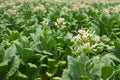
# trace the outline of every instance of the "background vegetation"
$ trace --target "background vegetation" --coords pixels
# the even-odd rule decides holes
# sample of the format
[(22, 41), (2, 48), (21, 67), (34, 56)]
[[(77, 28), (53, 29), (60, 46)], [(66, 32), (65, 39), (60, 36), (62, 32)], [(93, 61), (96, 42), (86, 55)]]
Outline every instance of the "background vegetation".
[(38, 0), (34, 1), (30, 0), (30, 1), (19, 0), (19, 1), (15, 0), (11, 1), (7, 0), (0, 2), (0, 80), (119, 80), (120, 78), (120, 13), (120, 2), (118, 1), (114, 2), (109, 0), (105, 2), (100, 1), (99, 3), (90, 3), (83, 1), (67, 3), (63, 1), (46, 1)]

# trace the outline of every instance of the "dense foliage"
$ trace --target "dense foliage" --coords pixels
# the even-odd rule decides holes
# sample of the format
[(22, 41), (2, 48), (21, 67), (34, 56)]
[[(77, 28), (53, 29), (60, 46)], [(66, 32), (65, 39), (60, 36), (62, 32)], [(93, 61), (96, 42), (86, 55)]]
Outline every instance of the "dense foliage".
[(27, 2), (21, 3), (17, 2), (11, 3), (4, 5), (6, 3), (0, 3), (0, 80), (61, 80), (116, 80), (120, 80), (120, 10), (115, 7), (120, 5), (120, 3), (111, 3), (107, 4), (97, 3), (87, 4), (82, 2), (77, 4), (69, 4), (61, 2), (53, 2), (55, 3), (49, 2), (40, 1), (38, 2)]

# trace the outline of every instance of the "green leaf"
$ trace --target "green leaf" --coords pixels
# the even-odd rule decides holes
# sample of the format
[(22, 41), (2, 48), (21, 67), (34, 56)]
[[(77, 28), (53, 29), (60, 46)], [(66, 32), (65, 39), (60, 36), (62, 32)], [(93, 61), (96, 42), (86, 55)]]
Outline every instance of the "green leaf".
[(20, 37), (20, 33), (17, 31), (12, 31), (9, 36), (9, 38), (11, 41), (19, 38)]
[(6, 79), (9, 79), (10, 76), (14, 75), (16, 71), (18, 71), (21, 61), (21, 59), (17, 56), (16, 55), (12, 61), (11, 65), (9, 65), (10, 68), (7, 74)]
[(13, 41), (13, 45), (14, 43), (17, 49), (17, 53), (21, 56), (23, 55), (23, 46), (18, 40), (14, 40), (16, 41)]
[(46, 72), (46, 74), (48, 77), (52, 77), (55, 73), (56, 72)]
[(116, 53), (114, 53), (119, 59), (120, 57), (120, 39), (114, 41), (115, 48), (114, 52)]
[(111, 54), (107, 54), (111, 59), (120, 63), (120, 59), (115, 56), (116, 55)]
[(86, 76), (80, 76), (80, 80), (88, 80), (90, 79)]
[(62, 78), (58, 77), (53, 77), (52, 80), (60, 80)]
[[(48, 72), (46, 72), (47, 76), (51, 77), (56, 74), (57, 70), (57, 67), (55, 65), (57, 64), (55, 59), (48, 58)], [(51, 65), (52, 65), (52, 66), (51, 67)]]
[(0, 63), (0, 80), (4, 79), (6, 75), (8, 67), (8, 62), (10, 61), (6, 60)]
[(55, 39), (52, 39), (48, 40), (48, 49), (50, 49), (54, 47), (55, 47), (56, 43)]
[(26, 68), (27, 70), (26, 71), (26, 75), (27, 75), (29, 80), (33, 80), (38, 76), (38, 72), (39, 72), (38, 68), (35, 64), (29, 63), (28, 63)]
[(5, 60), (9, 59), (14, 56), (15, 56), (16, 52), (16, 48), (15, 45), (12, 45), (12, 46), (8, 48), (5, 52), (5, 54), (3, 60)]
[(68, 68), (70, 72), (70, 76), (71, 75), (73, 80), (79, 80), (79, 77), (82, 76), (86, 75), (85, 67), (84, 63), (79, 62), (74, 58), (70, 56), (68, 56)]
[(32, 68), (37, 69), (37, 66), (35, 64), (29, 63), (28, 64), (29, 68)]
[(65, 69), (62, 75), (62, 76), (61, 80), (73, 80), (70, 74), (69, 70), (67, 70)]
[(22, 18), (18, 18), (16, 21), (17, 26), (18, 25), (26, 21)]
[(4, 52), (4, 46), (3, 43), (0, 47), (0, 62), (4, 61), (3, 60)]
[(37, 78), (34, 80), (43, 80), (41, 78)]
[(29, 48), (25, 48), (23, 52), (23, 57), (22, 58), (24, 62), (26, 62), (33, 56), (34, 52), (33, 50)]
[(24, 74), (19, 71), (18, 70), (17, 76), (17, 80), (28, 80), (28, 77)]
[(114, 70), (113, 67), (108, 66), (104, 66), (103, 68), (102, 66), (101, 78), (102, 76), (103, 80), (107, 80), (112, 74)]
[(60, 61), (54, 66), (59, 67), (57, 66), (62, 66), (66, 64), (66, 61)]
[(38, 38), (34, 33), (30, 33), (31, 37), (35, 42), (36, 40), (37, 42)]
[(71, 39), (72, 39), (73, 36), (74, 35), (68, 32), (65, 37), (66, 40)]
[(53, 54), (49, 52), (44, 50), (43, 52), (42, 50), (43, 54), (52, 56)]
[(0, 63), (0, 67), (2, 67), (8, 65), (8, 60), (6, 60)]

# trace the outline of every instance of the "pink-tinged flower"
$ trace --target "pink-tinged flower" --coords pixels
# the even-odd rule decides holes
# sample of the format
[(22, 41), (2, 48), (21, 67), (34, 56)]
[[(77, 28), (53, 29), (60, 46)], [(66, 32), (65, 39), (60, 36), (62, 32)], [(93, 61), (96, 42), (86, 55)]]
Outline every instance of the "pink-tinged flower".
[(88, 37), (89, 36), (89, 32), (88, 34), (87, 32), (83, 34), (82, 37), (84, 39)]
[(94, 40), (95, 38), (95, 41), (100, 41), (100, 37), (99, 36), (95, 36)]
[(89, 42), (85, 43), (82, 47), (84, 49), (85, 49), (90, 46), (90, 43)]
[(80, 29), (77, 31), (81, 34), (85, 33), (85, 30)]

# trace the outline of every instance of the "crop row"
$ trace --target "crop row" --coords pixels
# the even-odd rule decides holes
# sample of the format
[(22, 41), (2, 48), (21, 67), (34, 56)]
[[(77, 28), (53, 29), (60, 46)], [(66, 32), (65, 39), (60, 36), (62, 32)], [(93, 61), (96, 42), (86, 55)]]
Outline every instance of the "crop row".
[(119, 8), (120, 2), (103, 4), (103, 3), (98, 4), (94, 3), (90, 4), (82, 2), (77, 4), (69, 4), (62, 2), (50, 2), (40, 1), (38, 2), (27, 2), (21, 3), (17, 2), (4, 5), (3, 6), (4, 2), (0, 4), (0, 80), (61, 80), (116, 80), (120, 80), (120, 21), (120, 12)]

